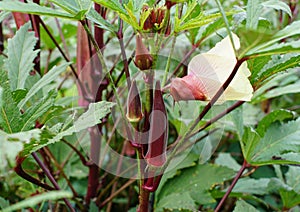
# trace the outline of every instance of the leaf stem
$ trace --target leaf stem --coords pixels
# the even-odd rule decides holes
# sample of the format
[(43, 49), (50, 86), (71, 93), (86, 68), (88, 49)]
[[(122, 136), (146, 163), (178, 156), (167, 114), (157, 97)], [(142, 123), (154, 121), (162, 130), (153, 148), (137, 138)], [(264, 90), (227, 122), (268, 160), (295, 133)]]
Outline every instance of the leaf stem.
[(54, 190), (56, 189), (47, 184), (43, 183), (39, 180), (33, 177), (25, 172), (22, 167), (22, 162), (23, 162), (25, 158), (22, 158), (18, 157), (16, 161), (17, 164), (14, 170), (19, 176), (26, 180), (30, 182), (47, 190)]
[(225, 23), (227, 33), (228, 33), (230, 40), (236, 56), (238, 55), (237, 52), (233, 39), (232, 35), (228, 21), (227, 17), (226, 16), (225, 12), (221, 4), (220, 0), (215, 0), (222, 15), (222, 17)]
[[(61, 190), (58, 184), (52, 175), (49, 170), (40, 159), (35, 151), (34, 153), (33, 151), (32, 155), (33, 157), (44, 172), (48, 178), (55, 188), (57, 190)], [(64, 198), (63, 199), (64, 201), (70, 210), (70, 211), (75, 212), (75, 210), (72, 206), (68, 199)]]
[(215, 212), (221, 211), (220, 210), (223, 205), (225, 201), (228, 197), (231, 192), (239, 179), (242, 175), (246, 168), (249, 168), (250, 166), (246, 161), (245, 159), (243, 163), (243, 164), (239, 171), (232, 182), (230, 186), (223, 197), (222, 198), (221, 200), (214, 211)]
[(126, 54), (124, 42), (123, 33), (123, 19), (122, 21), (119, 17), (119, 29), (117, 33), (117, 36), (119, 41), (121, 53), (124, 66), (124, 69), (126, 77), (127, 85), (129, 91), (131, 84), (131, 82), (129, 68), (128, 60)]

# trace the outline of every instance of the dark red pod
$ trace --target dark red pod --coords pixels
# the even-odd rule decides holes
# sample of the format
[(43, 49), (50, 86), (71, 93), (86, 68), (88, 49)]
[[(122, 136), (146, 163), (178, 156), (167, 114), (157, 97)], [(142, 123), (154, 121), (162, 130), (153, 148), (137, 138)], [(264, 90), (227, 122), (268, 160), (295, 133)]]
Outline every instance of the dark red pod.
[(150, 125), (148, 145), (148, 151), (145, 157), (148, 164), (152, 166), (160, 167), (164, 165), (166, 161), (166, 152), (168, 133), (168, 122), (166, 110), (159, 81), (157, 81), (156, 84), (154, 96), (153, 107), (150, 119)]
[(141, 70), (147, 70), (151, 68), (152, 67), (153, 59), (153, 58), (149, 51), (144, 44), (142, 40), (141, 35), (137, 34), (136, 37), (136, 46), (135, 59), (134, 61), (136, 66)]
[(133, 123), (137, 123), (138, 122), (143, 118), (142, 107), (141, 103), (140, 98), (139, 92), (135, 80), (133, 80), (130, 88), (127, 100), (127, 111), (126, 116), (129, 122)]

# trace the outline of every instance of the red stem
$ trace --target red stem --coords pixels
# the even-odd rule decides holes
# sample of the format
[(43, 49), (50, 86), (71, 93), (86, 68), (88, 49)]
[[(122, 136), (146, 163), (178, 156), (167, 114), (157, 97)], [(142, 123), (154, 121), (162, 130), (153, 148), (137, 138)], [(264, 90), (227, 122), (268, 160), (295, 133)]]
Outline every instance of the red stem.
[(43, 183), (39, 180), (33, 177), (25, 172), (22, 167), (22, 163), (25, 159), (26, 158), (22, 158), (18, 157), (16, 160), (17, 165), (16, 166), (14, 169), (15, 172), (21, 177), (26, 180), (30, 182), (47, 190), (54, 190), (56, 189), (47, 184)]
[(246, 161), (245, 159), (243, 163), (243, 164), (239, 171), (232, 182), (230, 186), (223, 197), (222, 198), (215, 210), (214, 212), (218, 212), (221, 208), (233, 189), (239, 179), (242, 175), (245, 169), (251, 167)]
[[(37, 153), (33, 152), (35, 153), (32, 153), (33, 158), (34, 158), (40, 167), (44, 172), (48, 178), (55, 188), (56, 190), (60, 190), (60, 188), (58, 184), (51, 173), (50, 172), (45, 165), (39, 158), (37, 154)], [(75, 212), (75, 210), (72, 206), (68, 199), (64, 198), (63, 199), (64, 201), (68, 207), (72, 212)]]

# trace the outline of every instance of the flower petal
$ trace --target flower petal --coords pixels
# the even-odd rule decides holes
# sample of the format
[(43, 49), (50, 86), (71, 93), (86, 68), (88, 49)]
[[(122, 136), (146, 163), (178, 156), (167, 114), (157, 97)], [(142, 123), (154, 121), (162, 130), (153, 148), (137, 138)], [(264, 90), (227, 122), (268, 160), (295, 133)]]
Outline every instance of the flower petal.
[[(225, 38), (216, 44), (214, 48), (213, 48), (209, 51), (206, 53), (211, 54), (218, 55), (218, 56), (230, 58), (236, 58), (235, 52), (231, 42), (229, 36), (226, 36)], [(238, 50), (240, 47), (240, 42), (238, 37), (236, 34), (232, 33), (232, 36), (234, 44), (235, 49)]]
[[(195, 56), (191, 61), (188, 66), (188, 75), (193, 75), (197, 76), (205, 88), (207, 97), (209, 100), (213, 97), (222, 85), (229, 77), (237, 61), (235, 57), (234, 52), (228, 36), (220, 42), (211, 50), (207, 53), (200, 54)], [(220, 103), (226, 100), (237, 100), (250, 101), (253, 93), (253, 89), (248, 78), (251, 73), (247, 67), (247, 63), (245, 61), (239, 69), (236, 75), (231, 83), (222, 96), (220, 97), (218, 102)], [(237, 48), (239, 48), (239, 40), (237, 36), (233, 34), (234, 41)]]

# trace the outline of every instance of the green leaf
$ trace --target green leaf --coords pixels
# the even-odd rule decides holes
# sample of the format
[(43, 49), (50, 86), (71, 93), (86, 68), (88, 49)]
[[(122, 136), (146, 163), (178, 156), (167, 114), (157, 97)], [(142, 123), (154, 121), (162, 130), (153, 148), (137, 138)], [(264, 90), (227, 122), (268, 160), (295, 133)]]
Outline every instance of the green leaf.
[(263, 81), (277, 73), (284, 71), (285, 71), (290, 68), (298, 67), (300, 62), (300, 54), (291, 53), (291, 54), (280, 55), (276, 55), (272, 56), (272, 59), (259, 70), (258, 70), (254, 73), (252, 73), (251, 78), (254, 80), (251, 80), (257, 83), (257, 81)]
[(33, 61), (36, 56), (38, 51), (33, 51), (37, 40), (35, 37), (34, 32), (29, 32), (30, 27), (30, 23), (28, 22), (21, 27), (16, 33), (16, 34), (13, 38), (8, 40), (8, 58), (5, 62), (5, 66), (8, 71), (8, 77), (10, 81), (11, 90), (14, 91), (18, 89), (24, 89), (26, 80), (29, 75), (30, 71), (33, 69), (34, 65)]
[(45, 201), (62, 199), (63, 198), (72, 198), (73, 196), (73, 194), (71, 192), (67, 191), (48, 191), (45, 193), (34, 196), (22, 201), (17, 203), (13, 205), (3, 209), (2, 212), (10, 212), (26, 208), (31, 207), (33, 207), (38, 204)]
[(53, 81), (57, 79), (57, 77), (71, 64), (69, 63), (65, 63), (58, 66), (55, 66), (46, 74), (36, 83), (32, 86), (32, 87), (28, 92), (25, 97), (18, 105), (18, 106), (20, 109), (24, 107), (28, 100), (40, 91), (43, 87), (48, 85), (49, 84)]
[(37, 120), (45, 114), (54, 104), (55, 99), (57, 95), (56, 91), (53, 91), (53, 90), (48, 93), (45, 96), (32, 106), (26, 110), (24, 114), (22, 114), (22, 118), (24, 122), (24, 124), (21, 130), (21, 131), (25, 131), (30, 129), (34, 127), (36, 120)]
[(261, 15), (262, 9), (262, 5), (260, 4), (260, 0), (250, 0), (247, 2), (246, 13), (247, 13), (246, 26), (247, 29), (251, 29), (255, 30), (257, 28), (260, 15)]
[(55, 0), (51, 0), (51, 2), (52, 2), (60, 7), (69, 13), (73, 15), (74, 18), (78, 20), (82, 20), (85, 18), (85, 14), (88, 13), (88, 12), (92, 6), (92, 1), (88, 0), (67, 0), (61, 1)]
[(247, 61), (247, 64), (250, 71), (251, 69), (251, 74), (250, 78), (251, 84), (255, 84), (258, 79), (258, 77), (257, 76), (270, 60), (271, 58), (271, 56), (266, 56), (262, 57), (257, 57)]
[(20, 127), (23, 123), (22, 119), (21, 118), (21, 114), (14, 100), (10, 90), (10, 87), (8, 79), (7, 74), (3, 69), (0, 69), (0, 85), (2, 89), (2, 95), (0, 109), (0, 128), (6, 132), (11, 133), (20, 131)]
[(292, 208), (300, 204), (300, 197), (299, 193), (296, 193), (296, 192), (292, 190), (291, 191), (283, 190), (283, 189), (279, 191), (283, 204), (285, 208)]
[(57, 10), (52, 9), (48, 7), (41, 6), (37, 4), (30, 1), (28, 3), (24, 3), (19, 1), (13, 0), (3, 0), (5, 1), (0, 1), (0, 10), (15, 12), (27, 13), (28, 14), (43, 15), (48, 16), (65, 18), (69, 19), (73, 19), (75, 18), (71, 15), (67, 13), (62, 12)]
[[(225, 25), (224, 20), (220, 18), (209, 24), (205, 26), (204, 26), (199, 29), (196, 28), (191, 30), (191, 31), (195, 31), (195, 33), (198, 33), (196, 39), (197, 41), (195, 43), (200, 40), (203, 40), (209, 36), (214, 33), (219, 29), (223, 28)], [(227, 18), (229, 19), (232, 17), (230, 16)]]
[(269, 188), (272, 193), (277, 192), (280, 194), (283, 204), (286, 208), (291, 208), (299, 204), (300, 204), (300, 171), (299, 167), (292, 166), (288, 166), (290, 167), (285, 175), (285, 179), (280, 180), (277, 178), (273, 178), (271, 179), (269, 184)]
[[(267, 47), (269, 47), (275, 44), (274, 46), (268, 49), (271, 50), (273, 49), (273, 54), (275, 54), (274, 51), (276, 52), (275, 50), (278, 49), (280, 49), (276, 51), (279, 52), (283, 52), (283, 50), (279, 51), (282, 46), (287, 44), (281, 44), (281, 46), (278, 44), (276, 44), (275, 43), (289, 37), (300, 34), (300, 21), (294, 21), (283, 29), (277, 32), (269, 41), (257, 46), (249, 51), (246, 55), (248, 56), (253, 55), (259, 53), (265, 52), (264, 56), (265, 55), (269, 55), (268, 52)], [(287, 51), (288, 49), (289, 48), (284, 49)], [(289, 46), (294, 46), (290, 44)], [(300, 45), (295, 45), (298, 46)], [(289, 53), (291, 52), (286, 52)]]
[(270, 0), (268, 1), (262, 2), (261, 4), (263, 7), (267, 7), (272, 8), (276, 10), (281, 10), (285, 12), (291, 17), (292, 17), (292, 13), (290, 8), (285, 2), (277, 0)]
[(216, 164), (226, 167), (235, 171), (239, 171), (241, 167), (241, 165), (237, 163), (237, 161), (232, 157), (230, 153), (219, 153), (218, 157), (216, 158), (215, 163)]
[(291, 166), (289, 166), (289, 169), (285, 176), (286, 180), (286, 184), (292, 187), (294, 191), (296, 191), (299, 195), (300, 193), (300, 171), (299, 167)]
[(266, 131), (271, 124), (277, 121), (283, 121), (287, 119), (294, 119), (296, 116), (295, 112), (287, 110), (281, 109), (273, 111), (263, 118), (259, 123), (257, 127), (257, 131), (259, 135), (263, 137)]
[[(276, 88), (282, 88), (288, 85), (295, 83), (297, 83), (298, 79), (297, 74), (298, 70), (296, 69), (290, 69), (285, 72), (280, 72), (282, 73), (275, 74), (275, 76), (264, 84), (258, 89), (256, 90), (252, 99), (253, 104), (254, 103), (257, 103), (262, 101), (268, 98), (269, 96), (267, 98), (266, 96), (268, 92), (271, 92), (270, 96), (271, 96), (275, 97), (280, 95), (271, 91)], [(288, 92), (290, 92), (290, 90), (285, 90)]]
[[(179, 32), (191, 29), (198, 28), (205, 25), (209, 24), (215, 21), (221, 17), (221, 15), (220, 13), (205, 15), (201, 13), (196, 17), (191, 19), (185, 22), (184, 23), (181, 19), (180, 22), (180, 24), (176, 26), (175, 27), (174, 31), (177, 32)], [(232, 13), (228, 13), (227, 15), (232, 15)]]
[(251, 159), (251, 154), (254, 150), (256, 146), (260, 140), (260, 137), (258, 133), (253, 129), (249, 127), (247, 127), (244, 129), (244, 133), (242, 138), (240, 141), (241, 146), (244, 158), (245, 158), (248, 163)]
[(9, 206), (9, 201), (5, 199), (2, 197), (0, 197), (0, 209), (1, 209), (5, 208)]
[(116, 32), (117, 30), (117, 28), (116, 27), (105, 20), (92, 6), (89, 11), (86, 15), (87, 19), (97, 24), (98, 27), (106, 30), (112, 32)]
[(31, 143), (25, 145), (24, 150), (21, 154), (25, 156), (27, 155), (38, 150), (43, 147), (54, 143), (60, 141), (63, 137), (68, 136), (80, 131), (96, 125), (96, 124), (101, 123), (101, 119), (105, 117), (106, 115), (110, 113), (110, 109), (115, 105), (115, 103), (102, 101), (103, 102), (93, 103), (89, 104), (89, 109), (84, 113), (76, 120), (72, 126), (65, 130), (56, 134), (52, 135), (48, 132), (49, 133), (45, 132), (41, 135), (42, 137), (39, 143), (35, 142), (31, 142)]
[(270, 178), (262, 178), (258, 179), (248, 178), (241, 178), (243, 179), (239, 179), (232, 192), (251, 194), (260, 195), (264, 195), (269, 193), (269, 186)]
[[(253, 53), (258, 57), (259, 57), (271, 55), (280, 54), (295, 53), (299, 53), (300, 51), (300, 41), (298, 40), (296, 41), (292, 41), (284, 43), (276, 43), (270, 46), (263, 48), (260, 49)], [(247, 53), (247, 56), (251, 56), (252, 55)]]
[(3, 89), (4, 88), (0, 87), (0, 107), (1, 109), (4, 103), (2, 98), (3, 94)]
[(173, 211), (174, 210), (180, 210), (178, 211), (184, 210), (197, 211), (197, 205), (189, 193), (185, 192), (186, 193), (174, 193), (167, 196), (161, 197), (163, 198), (159, 200), (159, 202), (155, 208), (155, 211), (165, 211), (166, 209), (169, 210)]
[(290, 84), (286, 86), (279, 87), (272, 89), (265, 94), (266, 95), (261, 96), (260, 100), (270, 99), (276, 97), (286, 94), (299, 93), (300, 91), (300, 81), (297, 81), (296, 83)]
[(299, 154), (300, 146), (300, 139), (299, 141), (300, 133), (300, 117), (296, 121), (292, 121), (283, 124), (276, 122), (270, 125), (270, 126), (262, 138), (254, 131), (249, 132), (249, 130), (245, 131), (243, 138), (243, 142), (241, 144), (243, 151), (244, 156), (249, 163), (253, 165), (281, 164), (285, 164), (290, 163), (299, 164), (299, 159), (298, 161), (294, 161), (286, 158), (286, 154), (289, 153)]
[(242, 200), (238, 200), (236, 203), (236, 205), (233, 212), (258, 212), (258, 210), (254, 209), (256, 208), (246, 202)]
[(40, 129), (34, 129), (30, 131), (16, 133), (12, 134), (8, 134), (0, 130), (0, 173), (5, 173), (5, 169), (8, 165), (12, 167), (16, 166), (15, 165), (15, 161), (16, 157), (21, 150), (22, 152), (24, 144), (29, 143), (33, 141), (39, 140), (41, 131)]
[(244, 128), (243, 111), (243, 107), (239, 107), (230, 113), (232, 119), (232, 123), (233, 121), (235, 131), (236, 131), (239, 138), (240, 139), (241, 139), (244, 133)]
[(95, 2), (111, 10), (119, 13), (120, 14), (127, 15), (127, 13), (124, 7), (120, 4), (119, 0), (109, 0), (111, 1), (103, 0), (92, 0)]
[[(213, 187), (224, 182), (226, 180), (230, 179), (234, 176), (235, 172), (232, 170), (225, 167), (215, 165), (207, 164), (197, 166), (182, 170), (180, 175), (167, 181), (161, 190), (158, 197), (158, 205), (161, 205), (160, 201), (163, 200), (169, 202), (164, 198), (172, 197), (172, 195), (174, 199), (174, 194), (178, 193), (186, 197), (190, 196), (196, 203), (201, 204), (213, 203), (215, 201), (210, 194), (209, 191)], [(181, 206), (180, 209), (186, 209)]]

